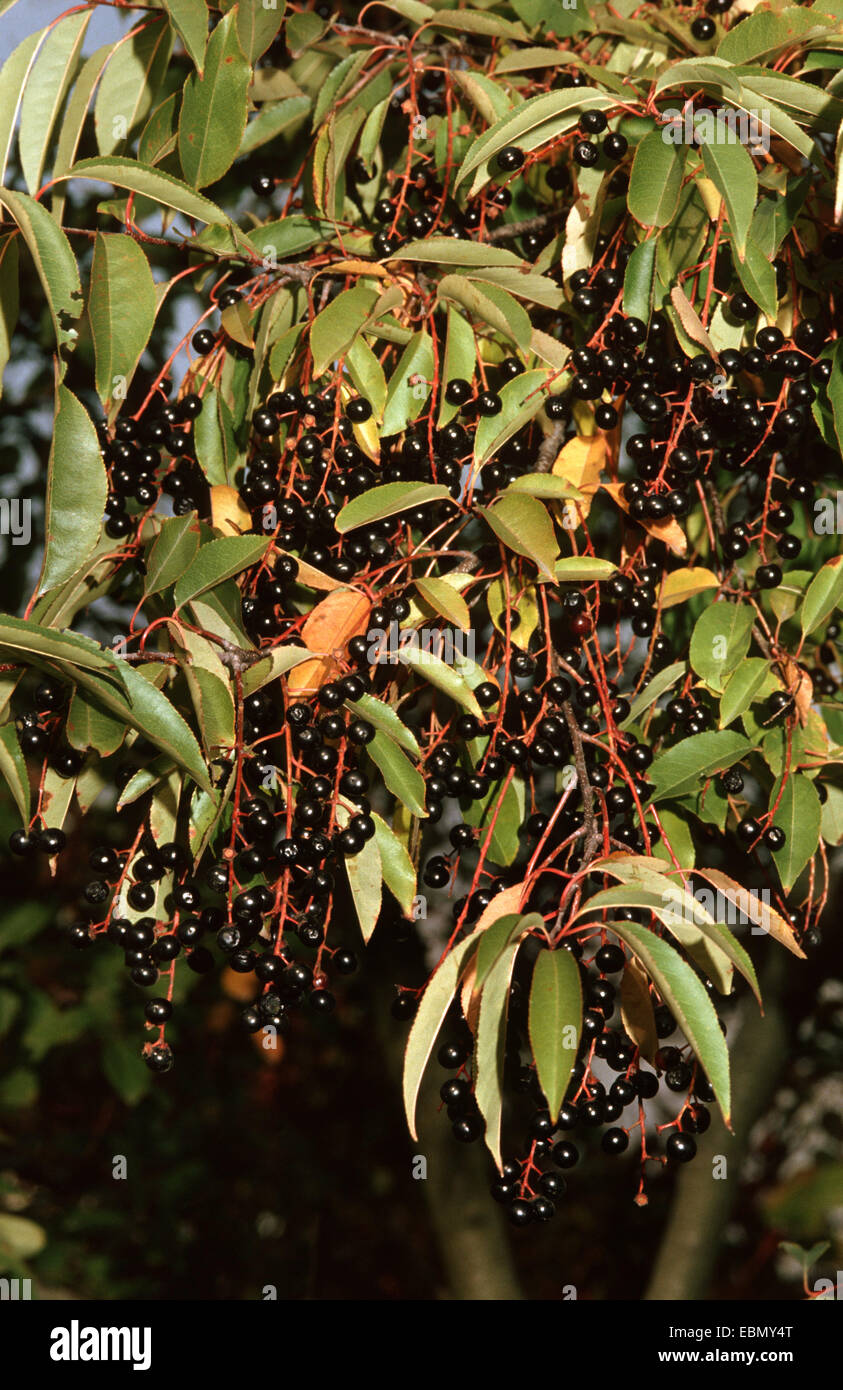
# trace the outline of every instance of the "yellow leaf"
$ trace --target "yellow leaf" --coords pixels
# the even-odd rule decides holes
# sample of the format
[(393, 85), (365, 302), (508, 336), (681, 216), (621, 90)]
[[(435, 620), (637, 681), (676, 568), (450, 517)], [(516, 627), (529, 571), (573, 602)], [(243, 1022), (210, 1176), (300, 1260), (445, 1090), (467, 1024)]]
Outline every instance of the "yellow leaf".
[(252, 528), (251, 514), (243, 502), (237, 489), (229, 485), (215, 485), (210, 488), (212, 526), (224, 535), (238, 535), (251, 532)]
[(698, 594), (710, 589), (719, 587), (720, 581), (713, 572), (703, 567), (685, 567), (668, 574), (664, 580), (661, 589), (661, 607), (664, 609), (686, 601)]
[(722, 198), (713, 181), (701, 176), (696, 179), (696, 185), (711, 221), (716, 221), (719, 215)]
[(600, 485), (600, 474), (605, 462), (607, 447), (605, 436), (596, 434), (590, 437), (578, 436), (564, 444), (553, 465), (552, 473), (563, 478), (584, 493), (583, 500), (575, 502), (569, 501), (563, 504), (554, 504), (554, 510), (565, 530), (573, 530), (588, 518), (592, 500)]

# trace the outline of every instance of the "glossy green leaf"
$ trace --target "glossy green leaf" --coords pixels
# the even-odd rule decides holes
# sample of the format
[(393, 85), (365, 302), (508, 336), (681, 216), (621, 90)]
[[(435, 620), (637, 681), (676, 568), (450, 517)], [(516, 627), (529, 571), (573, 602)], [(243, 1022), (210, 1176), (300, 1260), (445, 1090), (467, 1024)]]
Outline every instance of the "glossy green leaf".
[(5, 182), (8, 162), (12, 144), (17, 127), (19, 110), (23, 94), (27, 84), (27, 77), (34, 63), (39, 46), (47, 31), (45, 27), (24, 39), (11, 53), (0, 70), (0, 183)]
[(206, 0), (162, 0), (165, 9), (186, 50), (201, 76), (204, 69), (205, 51), (208, 33), (208, 24), (209, 16)]
[[(215, 204), (180, 180), (162, 170), (146, 166), (136, 161), (111, 156), (97, 158), (83, 159), (59, 176), (63, 180), (74, 178), (84, 178), (110, 183), (153, 200), (209, 225), (227, 226), (230, 220)], [(5, 192), (0, 195), (0, 200), (6, 200)]]
[[(816, 788), (811, 779), (799, 773), (790, 773), (786, 779), (780, 802), (770, 822), (785, 832), (786, 842), (782, 849), (773, 852), (772, 856), (785, 891), (790, 891), (811, 857), (816, 853), (819, 843), (822, 808)], [(774, 804), (778, 789), (777, 785), (771, 795), (770, 806)]]
[(147, 257), (137, 242), (127, 235), (98, 233), (95, 240), (91, 272), (88, 312), (95, 352), (97, 391), (107, 411), (115, 397), (119, 401), (124, 398), (141, 355), (148, 342), (155, 320), (157, 305), (156, 289)]
[(563, 582), (586, 582), (606, 579), (616, 572), (617, 566), (610, 561), (591, 556), (569, 556), (557, 560), (554, 567), (556, 578)]
[(237, 30), (237, 11), (230, 11), (214, 28), (208, 41), (203, 74), (192, 74), (185, 87), (180, 118), (178, 147), (182, 168), (188, 182), (198, 189), (214, 183), (227, 172), (237, 155), (246, 126), (247, 114), (247, 94), (251, 76), (249, 64), (244, 56)]
[(407, 344), (389, 381), (381, 428), (381, 437), (386, 438), (399, 433), (421, 414), (431, 391), (434, 372), (434, 358), (432, 341), (427, 331), (423, 329), (415, 333)]
[(583, 1005), (580, 972), (577, 962), (569, 950), (560, 948), (541, 950), (534, 964), (529, 1001), (529, 1036), (538, 1076), (551, 1116), (557, 1115), (565, 1095), (576, 1058), (581, 1030)]
[(778, 683), (772, 674), (770, 663), (763, 658), (750, 658), (743, 661), (728, 679), (721, 698), (719, 727), (723, 728), (730, 724), (749, 708), (752, 703), (778, 688)]
[(543, 389), (548, 382), (548, 373), (542, 369), (522, 373), (504, 385), (498, 392), (501, 400), (501, 410), (494, 416), (481, 417), (478, 422), (474, 440), (474, 456), (475, 466), (481, 466), (496, 454), (510, 438), (539, 413), (548, 399)]
[(202, 545), (192, 562), (176, 584), (174, 594), (176, 607), (180, 608), (201, 594), (256, 563), (263, 555), (269, 543), (269, 538), (246, 535), (219, 538)]
[(414, 1140), (418, 1139), (416, 1124), (416, 1107), (422, 1079), (440, 1030), (453, 1000), (462, 973), (477, 944), (477, 937), (472, 934), (449, 951), (433, 973), (422, 996), (408, 1036), (403, 1067), (403, 1096), (406, 1117), (411, 1136)]
[(790, 5), (780, 14), (760, 9), (746, 17), (741, 24), (730, 29), (721, 39), (717, 49), (717, 56), (737, 65), (747, 63), (762, 57), (767, 57), (799, 43), (800, 39), (813, 30), (820, 36), (829, 23), (822, 15), (822, 5), (816, 17), (811, 7), (800, 8)]
[(652, 796), (654, 801), (682, 796), (697, 789), (701, 780), (729, 767), (746, 755), (752, 748), (752, 742), (738, 734), (728, 731), (692, 735), (656, 757), (647, 772), (647, 779), (654, 787)]
[(95, 671), (112, 680), (125, 689), (125, 666), (91, 639), (75, 633), (63, 633), (28, 620), (24, 621), (4, 614), (0, 618), (0, 647), (13, 654), (24, 653), (37, 665), (40, 660), (54, 662), (64, 670), (72, 672), (78, 668)]
[(746, 247), (744, 259), (736, 259), (735, 267), (744, 290), (768, 318), (776, 319), (778, 298), (775, 273), (769, 258), (750, 240)]
[(96, 141), (100, 156), (110, 156), (126, 148), (130, 133), (150, 114), (169, 63), (172, 46), (173, 31), (163, 16), (145, 20), (116, 44), (99, 83), (94, 110)]
[(314, 319), (310, 332), (310, 345), (313, 358), (313, 370), (316, 377), (323, 374), (331, 363), (340, 358), (348, 351), (368, 317), (378, 297), (378, 292), (370, 287), (358, 285), (340, 293)]
[(268, 4), (247, 4), (240, 0), (237, 9), (237, 30), (241, 48), (250, 64), (254, 65), (274, 40), (284, 18), (284, 0), (274, 5)]
[(265, 103), (248, 123), (241, 141), (240, 154), (245, 155), (273, 140), (284, 131), (300, 122), (307, 116), (313, 102), (307, 94), (282, 99), (276, 102)]
[(690, 662), (693, 669), (711, 689), (722, 693), (727, 677), (746, 657), (751, 641), (754, 613), (751, 606), (721, 601), (706, 608), (695, 624), (690, 643)]
[[(481, 992), (475, 1046), (475, 1099), (486, 1124), (485, 1142), (498, 1168), (502, 1170), (501, 1134), (504, 1064), (509, 991), (526, 919), (516, 918), (512, 936), (498, 956), (487, 975)], [(513, 919), (505, 918), (504, 923)]]
[(630, 701), (630, 714), (618, 725), (622, 730), (626, 730), (636, 723), (642, 714), (654, 704), (667, 690), (671, 689), (686, 672), (685, 662), (677, 662), (654, 674), (649, 683)]
[(484, 517), (498, 538), (508, 549), (533, 561), (537, 566), (540, 577), (554, 579), (554, 568), (558, 555), (558, 545), (550, 516), (542, 503), (529, 495), (505, 492), (492, 507), (477, 507), (478, 512)]
[(344, 863), (359, 924), (364, 941), (368, 944), (376, 925), (381, 911), (383, 873), (377, 835), (366, 842), (358, 854), (345, 857)]
[[(52, 167), (53, 180), (66, 172), (73, 165), (86, 122), (90, 102), (113, 48), (113, 44), (105, 44), (86, 60), (76, 80), (63, 112)], [(58, 224), (63, 220), (67, 191), (62, 185), (53, 186), (51, 194), (51, 212)]]
[(691, 1046), (713, 1087), (726, 1124), (730, 1125), (730, 1081), (728, 1052), (716, 1012), (702, 983), (673, 947), (653, 933), (636, 924), (624, 921), (613, 921), (606, 924), (632, 951), (649, 975)]
[(376, 827), (375, 841), (379, 850), (384, 882), (398, 902), (405, 916), (410, 917), (413, 910), (417, 885), (415, 868), (403, 842), (377, 813), (371, 813)]
[(441, 428), (450, 421), (459, 410), (459, 406), (449, 403), (446, 398), (445, 389), (449, 382), (456, 379), (473, 381), (476, 365), (476, 349), (474, 332), (467, 320), (456, 308), (449, 306), (447, 312), (447, 332), (441, 384), (437, 427)]
[(509, 867), (516, 860), (520, 847), (519, 835), (525, 812), (525, 790), (523, 781), (517, 777), (510, 780), (504, 791), (501, 784), (495, 784), (485, 796), (471, 803), (463, 812), (464, 822), (480, 829), (479, 844), (485, 845), (488, 837), (486, 856), (493, 863), (502, 867)]
[(343, 506), (334, 522), (336, 529), (341, 535), (381, 519), (437, 501), (450, 500), (450, 493), (443, 484), (425, 484), (388, 483), (371, 488)]
[(16, 233), (9, 233), (0, 237), (0, 395), (2, 395), (2, 377), (11, 356), (12, 338), (17, 324), (19, 309), (19, 239)]
[(403, 645), (398, 652), (400, 661), (414, 670), (428, 682), (461, 705), (469, 712), (481, 717), (480, 707), (467, 680), (454, 666), (449, 665), (438, 656), (436, 652), (416, 645)]
[(473, 173), (470, 197), (492, 177), (491, 161), (503, 147), (515, 144), (526, 152), (535, 150), (577, 124), (580, 112), (591, 109), (604, 110), (611, 105), (611, 98), (589, 88), (558, 90), (545, 93), (522, 102), (472, 143), (460, 167), (455, 186), (459, 186)]
[[(526, 473), (516, 477), (506, 488), (507, 493), (524, 494), (544, 500), (583, 500), (583, 493), (558, 475), (542, 473)], [(565, 562), (559, 561), (557, 565)]]
[(651, 236), (637, 244), (630, 257), (624, 275), (623, 310), (626, 315), (640, 318), (645, 324), (649, 323), (651, 313), (654, 287), (656, 254), (658, 243), (657, 236)]
[(18, 143), (19, 156), (26, 186), (33, 195), (40, 189), (56, 122), (75, 73), (91, 13), (82, 11), (68, 14), (52, 27), (38, 53), (37, 59), (24, 87), (21, 104)]
[(378, 729), (416, 758), (420, 758), (420, 749), (414, 734), (402, 721), (395, 710), (388, 704), (372, 695), (365, 693), (357, 701), (346, 701), (346, 705), (356, 716)]
[[(66, 320), (76, 320), (82, 311), (83, 303), (78, 268), (68, 240), (49, 212), (28, 195), (0, 188), (0, 203), (6, 207), (17, 224), (30, 252), (43, 289), (53, 322), (57, 347), (71, 350), (76, 346), (77, 330), (67, 325)], [(59, 370), (63, 376), (66, 363), (59, 357)]]
[(684, 155), (679, 153), (679, 148), (663, 139), (665, 131), (658, 129), (647, 134), (637, 147), (633, 161), (628, 194), (628, 204), (631, 215), (644, 226), (665, 227), (672, 221), (678, 207), (684, 167)]
[(346, 355), (346, 365), (357, 392), (371, 404), (375, 422), (378, 423), (382, 418), (387, 396), (387, 384), (381, 363), (364, 338), (358, 336), (352, 344)]
[(251, 694), (305, 661), (312, 660), (312, 654), (307, 648), (289, 645), (274, 648), (245, 671), (242, 678), (244, 695)]
[(88, 699), (85, 693), (77, 689), (73, 694), (67, 719), (66, 736), (71, 746), (83, 752), (93, 747), (103, 758), (113, 754), (122, 744), (126, 730), (121, 720), (108, 713)]
[(843, 604), (843, 555), (837, 555), (823, 565), (809, 586), (802, 605), (801, 614), (802, 632), (807, 635), (816, 629), (838, 608)]
[(478, 283), (460, 275), (446, 275), (439, 281), (438, 294), (440, 299), (454, 301), (466, 309), (475, 317), (508, 339), (523, 351), (527, 350), (531, 342), (532, 328), (529, 316), (521, 305), (510, 294), (496, 286)]
[(153, 110), (141, 133), (138, 143), (138, 158), (142, 163), (154, 166), (175, 151), (177, 143), (178, 118), (180, 107), (180, 93), (172, 93)]
[(95, 429), (86, 409), (67, 388), (61, 385), (57, 389), (56, 407), (48, 468), (46, 503), (46, 543), (38, 589), (40, 594), (71, 578), (95, 548), (99, 539), (108, 486), (107, 475)]
[(19, 744), (15, 723), (11, 722), (0, 727), (0, 771), (8, 786), (19, 812), (23, 827), (28, 828), (30, 817), (30, 788), (26, 762)]
[(373, 740), (366, 747), (367, 754), (379, 769), (387, 789), (404, 804), (415, 817), (425, 817), (425, 786), (423, 777), (410, 761), (400, 747), (387, 735), (377, 729)]
[(415, 587), (420, 596), (441, 616), (454, 626), (468, 632), (471, 627), (471, 616), (466, 602), (453, 586), (444, 579), (432, 577), (427, 579), (419, 579), (415, 581)]
[(706, 143), (702, 146), (703, 163), (707, 175), (715, 185), (725, 201), (728, 222), (739, 256), (743, 257), (746, 247), (748, 234), (758, 197), (758, 179), (752, 159), (744, 145), (736, 138), (724, 142)]
[(168, 518), (163, 521), (160, 531), (150, 547), (146, 563), (144, 591), (147, 596), (157, 593), (175, 583), (190, 566), (199, 548), (199, 532), (195, 516), (188, 514), (184, 516)]

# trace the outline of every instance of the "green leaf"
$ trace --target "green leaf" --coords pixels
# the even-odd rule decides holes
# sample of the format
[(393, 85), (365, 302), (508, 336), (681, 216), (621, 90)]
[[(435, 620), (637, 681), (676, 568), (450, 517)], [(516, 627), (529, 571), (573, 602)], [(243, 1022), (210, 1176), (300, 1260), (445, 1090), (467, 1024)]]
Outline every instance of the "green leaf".
[(658, 241), (657, 236), (651, 236), (637, 244), (629, 259), (624, 275), (623, 310), (625, 315), (639, 318), (646, 324), (650, 322), (655, 276), (655, 264)]
[(201, 594), (256, 563), (264, 555), (270, 538), (245, 535), (219, 538), (202, 545), (192, 562), (176, 584), (174, 594), (176, 607), (180, 608)]
[(142, 734), (159, 749), (167, 754), (203, 788), (209, 791), (211, 786), (206, 766), (194, 734), (167, 697), (142, 675), (142, 670), (121, 662), (128, 699), (100, 675), (80, 668), (76, 673), (76, 679), (88, 692), (94, 702)]
[(0, 183), (4, 182), (11, 148), (18, 122), (18, 114), (21, 101), (37, 50), (48, 29), (44, 28), (26, 38), (16, 47), (0, 69)]
[[(30, 252), (43, 289), (53, 322), (57, 348), (74, 349), (78, 331), (68, 326), (65, 321), (77, 319), (82, 311), (83, 303), (78, 268), (67, 238), (47, 210), (27, 195), (0, 188), (0, 203), (6, 207), (17, 224)], [(59, 372), (64, 375), (65, 363), (59, 355)]]
[(375, 841), (379, 849), (384, 882), (400, 905), (405, 916), (410, 918), (414, 905), (417, 885), (415, 868), (403, 842), (378, 814), (373, 812), (372, 816), (376, 830)]
[[(113, 44), (104, 44), (83, 65), (63, 112), (52, 168), (53, 179), (64, 173), (72, 166), (86, 123), (90, 101), (101, 77), (103, 69), (113, 50)], [(54, 186), (51, 195), (51, 213), (58, 224), (62, 222), (66, 198), (66, 190), (60, 186)]]
[(368, 944), (379, 918), (381, 907), (381, 888), (383, 877), (379, 844), (376, 836), (366, 842), (358, 854), (345, 857), (344, 862), (354, 904), (364, 941)]
[(647, 779), (653, 786), (652, 800), (656, 801), (682, 796), (697, 789), (701, 780), (731, 766), (751, 751), (752, 745), (749, 740), (731, 731), (693, 735), (658, 756), (647, 771)]
[(812, 581), (807, 590), (801, 611), (802, 630), (804, 635), (808, 635), (827, 619), (843, 602), (843, 555), (837, 555), (823, 565)]
[(94, 111), (97, 146), (100, 156), (113, 156), (117, 150), (126, 148), (129, 135), (150, 113), (167, 70), (171, 54), (173, 33), (165, 17), (147, 19), (113, 47), (113, 53), (106, 66), (98, 88)]
[(751, 222), (758, 198), (758, 179), (752, 159), (745, 147), (736, 139), (725, 142), (705, 143), (702, 148), (703, 162), (707, 176), (712, 180), (725, 202), (728, 223), (740, 258), (744, 256)]
[(830, 21), (811, 7), (800, 8), (788, 6), (779, 14), (766, 10), (760, 10), (747, 16), (740, 25), (729, 30), (722, 38), (717, 49), (717, 56), (736, 65), (747, 63), (761, 57), (767, 57), (795, 45), (813, 29), (820, 36)]
[(33, 196), (40, 189), (55, 124), (75, 73), (82, 45), (91, 15), (83, 11), (66, 15), (51, 28), (38, 53), (38, 57), (23, 89), (18, 144), (20, 162), (26, 184)]
[(409, 1033), (405, 1053), (403, 1073), (403, 1097), (408, 1126), (412, 1138), (417, 1141), (416, 1114), (417, 1100), (422, 1078), (442, 1025), (450, 1007), (463, 970), (477, 943), (476, 935), (472, 934), (449, 951), (432, 975), (423, 994)]
[(555, 577), (562, 582), (580, 582), (597, 581), (609, 578), (617, 571), (617, 566), (610, 561), (588, 556), (569, 556), (557, 560), (554, 567)]
[(138, 159), (146, 165), (157, 165), (167, 156), (173, 154), (176, 148), (178, 115), (180, 107), (180, 93), (171, 93), (151, 114), (142, 131), (138, 141)]
[(471, 627), (471, 616), (466, 602), (453, 586), (444, 579), (432, 577), (428, 579), (415, 580), (415, 588), (421, 596), (437, 613), (454, 626), (468, 632)]
[(630, 703), (630, 713), (619, 726), (624, 731), (637, 722), (641, 715), (649, 708), (686, 673), (685, 662), (677, 662), (656, 673), (649, 682)]
[(284, 3), (274, 5), (264, 4), (248, 4), (241, 0), (237, 7), (237, 30), (241, 48), (248, 62), (254, 65), (270, 45), (278, 33), (284, 16)]
[(67, 719), (66, 734), (70, 745), (83, 753), (93, 747), (103, 758), (113, 754), (122, 744), (126, 730), (121, 720), (112, 716), (96, 705), (78, 688), (73, 695)]
[(746, 246), (744, 260), (736, 259), (735, 267), (742, 286), (746, 292), (768, 318), (776, 319), (778, 298), (775, 273), (770, 261), (751, 239)]
[(98, 542), (108, 488), (107, 475), (97, 435), (88, 413), (75, 396), (63, 385), (58, 386), (49, 461), (46, 504), (46, 543), (38, 591), (42, 593), (70, 579), (94, 550)]
[(137, 1105), (149, 1091), (152, 1079), (149, 1069), (142, 1064), (139, 1045), (133, 1038), (113, 1036), (106, 1039), (103, 1043), (101, 1054), (102, 1073), (123, 1102), (130, 1107)]
[(691, 1046), (713, 1087), (726, 1124), (730, 1125), (730, 1084), (728, 1052), (717, 1015), (704, 987), (692, 969), (667, 942), (639, 925), (627, 922), (613, 921), (606, 924), (630, 949), (643, 965)]
[(189, 568), (199, 547), (199, 533), (196, 517), (190, 513), (184, 516), (168, 518), (163, 521), (161, 530), (150, 547), (147, 559), (144, 592), (147, 597), (169, 587)]
[(477, 511), (484, 517), (501, 542), (510, 550), (531, 560), (537, 565), (540, 576), (551, 580), (555, 578), (554, 569), (558, 555), (558, 545), (552, 521), (546, 509), (540, 501), (528, 495), (505, 492), (492, 507), (478, 507)]
[(312, 103), (310, 96), (302, 95), (285, 98), (276, 102), (265, 103), (248, 123), (242, 139), (239, 154), (245, 155), (273, 140), (291, 126), (301, 122), (310, 110)]
[(544, 370), (534, 370), (521, 374), (505, 384), (498, 392), (501, 400), (501, 409), (495, 416), (480, 417), (475, 431), (474, 448), (474, 467), (483, 466), (502, 446), (540, 411), (548, 400), (543, 389), (547, 383), (549, 373)]
[(96, 381), (98, 393), (107, 411), (115, 397), (119, 400), (124, 398), (141, 355), (148, 342), (155, 320), (157, 305), (156, 289), (149, 263), (140, 245), (127, 235), (97, 233), (92, 262), (88, 310), (96, 359)]
[(389, 382), (381, 429), (381, 437), (386, 438), (400, 432), (421, 413), (431, 392), (434, 373), (434, 358), (432, 341), (427, 331), (423, 329), (415, 332), (407, 344)]
[(443, 484), (425, 484), (388, 483), (371, 488), (343, 506), (335, 520), (335, 529), (342, 534), (384, 518), (437, 501), (451, 500), (449, 490)]
[(401, 645), (398, 654), (400, 662), (413, 668), (426, 680), (475, 715), (482, 718), (480, 707), (467, 680), (454, 667), (447, 664), (433, 651), (416, 645)]
[(691, 638), (689, 657), (692, 668), (710, 688), (720, 693), (724, 688), (726, 677), (745, 659), (751, 641), (754, 612), (750, 604), (738, 604), (720, 601), (705, 609), (695, 625)]
[(600, 92), (584, 89), (550, 91), (522, 102), (472, 143), (462, 163), (455, 184), (456, 189), (474, 172), (469, 196), (474, 196), (492, 175), (491, 160), (505, 146), (516, 144), (525, 152), (530, 152), (576, 126), (581, 111), (593, 109), (604, 110), (611, 106), (612, 100)]
[[(515, 917), (513, 934), (487, 973), (480, 996), (475, 1051), (475, 1100), (486, 1123), (485, 1142), (500, 1172), (503, 1165), (501, 1153), (501, 1127), (503, 1100), (503, 1077), (509, 992), (516, 959), (525, 927), (533, 919)], [(500, 924), (505, 926), (512, 921), (512, 917), (504, 917)]]
[(173, 26), (181, 39), (198, 72), (203, 74), (209, 17), (206, 0), (162, 0), (163, 6), (168, 13)]
[(772, 674), (770, 664), (767, 660), (760, 658), (750, 658), (743, 661), (728, 679), (720, 703), (720, 728), (726, 727), (748, 709), (753, 702), (772, 692), (779, 686)]
[(413, 815), (422, 818), (426, 816), (424, 804), (425, 794), (424, 779), (397, 744), (387, 735), (377, 729), (373, 740), (366, 746), (366, 752), (380, 771), (387, 789), (402, 802)]
[(678, 208), (684, 168), (684, 156), (679, 153), (678, 148), (663, 138), (665, 130), (653, 130), (638, 144), (633, 161), (628, 193), (628, 204), (631, 215), (644, 226), (665, 227), (670, 224)]
[(476, 350), (474, 332), (467, 320), (454, 308), (449, 306), (447, 312), (447, 334), (441, 384), (440, 404), (437, 424), (440, 429), (451, 420), (460, 407), (446, 400), (445, 389), (449, 382), (455, 379), (473, 381), (476, 365)]
[(340, 293), (314, 319), (310, 332), (310, 340), (314, 375), (318, 377), (324, 373), (330, 364), (345, 354), (354, 342), (378, 298), (378, 291), (365, 286), (358, 285)]
[(19, 812), (23, 826), (28, 828), (30, 817), (30, 788), (26, 763), (19, 743), (14, 722), (0, 726), (0, 771), (8, 785)]
[[(528, 473), (520, 475), (507, 485), (507, 493), (524, 494), (544, 500), (583, 500), (583, 493), (560, 476), (552, 474)], [(557, 566), (564, 563), (564, 561), (558, 561)]]
[[(790, 773), (786, 779), (779, 804), (771, 822), (785, 832), (786, 842), (783, 848), (771, 853), (785, 891), (790, 891), (809, 860), (816, 853), (819, 843), (822, 808), (816, 788), (812, 780), (802, 774)], [(778, 782), (771, 793), (770, 808), (774, 804), (778, 790)]]
[(387, 385), (381, 363), (364, 338), (358, 336), (350, 347), (346, 356), (346, 364), (355, 387), (359, 394), (370, 402), (376, 423), (382, 419), (387, 393)]
[(346, 701), (346, 707), (358, 717), (382, 732), (416, 758), (420, 758), (420, 749), (414, 734), (403, 723), (394, 709), (383, 701), (369, 694), (363, 694), (357, 701)]
[(208, 41), (203, 74), (191, 74), (185, 86), (179, 125), (178, 151), (183, 171), (188, 182), (196, 188), (204, 187), (217, 181), (228, 171), (238, 153), (247, 122), (247, 94), (251, 76), (250, 66), (243, 54), (237, 30), (237, 11), (230, 11), (214, 28)]
[(521, 257), (504, 247), (444, 236), (433, 236), (424, 240), (412, 241), (402, 245), (395, 257), (404, 260), (415, 260), (423, 262), (433, 262), (441, 266), (482, 267), (507, 266), (524, 269), (530, 264)]
[(259, 661), (250, 666), (244, 673), (242, 679), (244, 696), (253, 693), (301, 663), (313, 659), (313, 655), (307, 648), (289, 645), (274, 648)]
[(520, 304), (510, 294), (496, 286), (485, 284), (482, 289), (476, 282), (459, 275), (446, 275), (439, 281), (438, 292), (439, 300), (451, 300), (460, 304), (482, 322), (511, 341), (524, 352), (529, 348), (532, 332), (529, 316)]
[(529, 1036), (538, 1076), (551, 1116), (557, 1115), (565, 1095), (576, 1058), (581, 1030), (583, 1002), (579, 967), (571, 952), (563, 948), (541, 950), (534, 964), (529, 1003)]
[(13, 335), (17, 324), (19, 309), (19, 257), (18, 252), (19, 240), (16, 232), (0, 236), (0, 395), (2, 395), (2, 377), (11, 355)]
[[(56, 178), (62, 181), (73, 178), (85, 178), (109, 183), (146, 197), (209, 225), (229, 226), (229, 218), (213, 202), (191, 188), (181, 180), (161, 170), (143, 165), (137, 161), (109, 156), (81, 160)], [(0, 201), (6, 201), (5, 191), (0, 194)]]
[(485, 796), (473, 802), (462, 812), (465, 823), (480, 828), (480, 844), (485, 843), (490, 825), (494, 822), (486, 854), (489, 861), (506, 868), (515, 861), (520, 848), (519, 834), (525, 811), (525, 788), (522, 779), (513, 778), (502, 792), (501, 784), (495, 784)]
[(125, 664), (118, 661), (91, 639), (75, 633), (63, 633), (48, 627), (43, 627), (29, 620), (21, 620), (3, 614), (0, 618), (0, 648), (4, 647), (15, 653), (24, 652), (30, 657), (54, 662), (71, 673), (78, 669), (93, 670), (115, 681), (125, 690)]

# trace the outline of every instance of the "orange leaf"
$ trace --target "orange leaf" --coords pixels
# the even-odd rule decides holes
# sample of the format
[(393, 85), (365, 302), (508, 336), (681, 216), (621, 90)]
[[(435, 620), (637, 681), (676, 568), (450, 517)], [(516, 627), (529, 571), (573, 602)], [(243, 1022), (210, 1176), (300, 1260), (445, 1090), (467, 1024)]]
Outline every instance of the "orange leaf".
[(292, 670), (287, 678), (289, 693), (302, 696), (315, 694), (322, 685), (332, 679), (340, 670), (339, 661), (350, 638), (366, 632), (371, 604), (370, 600), (358, 590), (343, 588), (330, 593), (310, 613), (301, 630), (301, 636), (305, 645), (318, 659), (303, 662)]
[(652, 1064), (658, 1044), (654, 1013), (646, 974), (636, 960), (630, 959), (625, 966), (621, 987), (621, 1017), (627, 1034), (635, 1042), (644, 1058)]
[(600, 474), (605, 462), (608, 442), (603, 434), (596, 434), (590, 437), (576, 436), (563, 446), (552, 467), (552, 473), (563, 478), (584, 493), (582, 501), (554, 504), (554, 510), (560, 518), (565, 529), (572, 530), (587, 519), (591, 508), (592, 500), (600, 485)]

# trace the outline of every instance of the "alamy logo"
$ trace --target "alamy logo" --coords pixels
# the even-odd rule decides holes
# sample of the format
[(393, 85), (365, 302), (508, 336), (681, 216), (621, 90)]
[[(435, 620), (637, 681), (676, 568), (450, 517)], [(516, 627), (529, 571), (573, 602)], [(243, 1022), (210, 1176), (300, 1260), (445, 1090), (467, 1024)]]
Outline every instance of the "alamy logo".
[(403, 659), (402, 654), (410, 650), (417, 652), (423, 658), (432, 658), (453, 666), (460, 658), (475, 661), (474, 630), (466, 631), (436, 628), (400, 629), (398, 623), (393, 620), (388, 629), (370, 629), (367, 634), (369, 645), (367, 656), (369, 664), (397, 664)]
[(148, 1370), (151, 1365), (151, 1328), (106, 1327), (80, 1326), (79, 1320), (72, 1320), (69, 1327), (54, 1327), (51, 1333), (50, 1358), (55, 1361), (132, 1361), (134, 1370)]
[(10, 1279), (0, 1277), (0, 1301), (12, 1301), (31, 1300), (31, 1279), (24, 1279), (14, 1278)]
[(28, 545), (31, 539), (31, 503), (29, 499), (3, 498), (0, 501), (0, 534), (11, 537), (12, 545)]
[(770, 890), (764, 887), (761, 891), (737, 889), (733, 895), (728, 897), (719, 890), (715, 892), (707, 888), (694, 888), (687, 881), (682, 888), (672, 886), (661, 894), (664, 907), (676, 921), (691, 927), (705, 925), (711, 921), (728, 926), (751, 925), (751, 934), (768, 934), (770, 929)]

